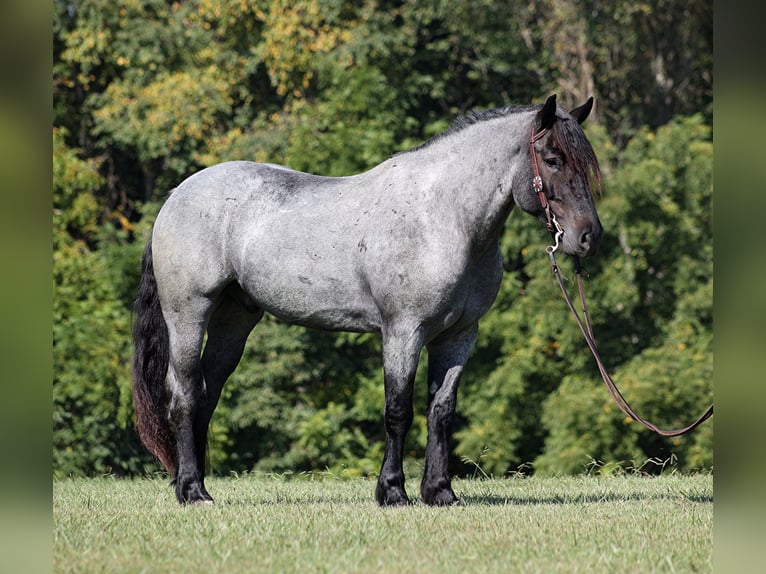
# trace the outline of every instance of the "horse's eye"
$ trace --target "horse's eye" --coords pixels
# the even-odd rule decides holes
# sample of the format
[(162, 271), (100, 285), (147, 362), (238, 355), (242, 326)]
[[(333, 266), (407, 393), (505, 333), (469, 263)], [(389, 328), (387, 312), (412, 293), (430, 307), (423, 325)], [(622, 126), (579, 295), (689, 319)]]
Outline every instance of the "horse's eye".
[(561, 165), (561, 161), (558, 157), (552, 156), (553, 157), (544, 158), (544, 161), (549, 167), (558, 169)]

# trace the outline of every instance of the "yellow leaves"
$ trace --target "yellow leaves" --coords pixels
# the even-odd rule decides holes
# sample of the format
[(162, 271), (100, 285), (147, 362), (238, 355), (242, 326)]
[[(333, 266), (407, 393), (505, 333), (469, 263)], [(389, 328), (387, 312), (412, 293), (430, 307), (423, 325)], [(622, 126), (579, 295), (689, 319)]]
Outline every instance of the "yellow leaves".
[(202, 17), (210, 19), (218, 19), (221, 17), (222, 9), (222, 2), (218, 1), (210, 0), (203, 0), (199, 2), (198, 12)]
[(218, 54), (216, 47), (212, 46), (206, 46), (198, 51), (195, 55), (195, 62), (202, 66), (206, 65), (210, 65), (215, 62)]
[(229, 30), (235, 27), (243, 27), (247, 29), (252, 29), (252, 25), (259, 17), (260, 11), (253, 0), (201, 0), (198, 4), (193, 20), (197, 21), (201, 20), (201, 25), (205, 30), (216, 29), (218, 33), (225, 35)]
[(95, 76), (90, 73), (92, 69), (102, 64), (104, 57), (107, 53), (112, 41), (111, 31), (99, 29), (97, 30), (86, 29), (82, 30), (75, 30), (64, 38), (66, 46), (61, 55), (61, 61), (66, 62), (76, 62), (82, 71), (77, 74), (77, 80), (82, 86), (85, 91), (89, 90), (91, 82), (95, 81)]
[(272, 0), (269, 10), (265, 12), (261, 11), (257, 13), (265, 25), (261, 54), (267, 67), (272, 82), (278, 94), (283, 96), (290, 94), (297, 98), (301, 97), (309, 87), (315, 76), (317, 55), (331, 52), (343, 44), (349, 41), (355, 21), (343, 21), (335, 14), (324, 12), (318, 1), (306, 0), (295, 3), (282, 0)]
[(113, 212), (112, 215), (119, 223), (122, 230), (126, 232), (133, 230), (134, 226), (122, 213), (118, 212)]
[[(194, 154), (193, 160), (200, 165), (209, 166), (224, 161), (235, 158), (231, 156), (231, 151), (243, 137), (243, 129), (236, 127), (222, 134), (218, 133), (212, 133), (205, 138), (205, 144), (203, 150), (199, 153)], [(236, 159), (242, 158), (242, 156), (235, 154)]]
[(113, 82), (105, 93), (104, 105), (93, 112), (100, 131), (108, 132), (116, 140), (136, 146), (142, 159), (150, 159), (176, 153), (185, 148), (198, 149), (205, 145), (205, 141), (216, 128), (220, 114), (229, 114), (232, 103), (229, 84), (216, 67), (211, 65), (203, 69), (160, 74), (154, 82), (140, 87)]

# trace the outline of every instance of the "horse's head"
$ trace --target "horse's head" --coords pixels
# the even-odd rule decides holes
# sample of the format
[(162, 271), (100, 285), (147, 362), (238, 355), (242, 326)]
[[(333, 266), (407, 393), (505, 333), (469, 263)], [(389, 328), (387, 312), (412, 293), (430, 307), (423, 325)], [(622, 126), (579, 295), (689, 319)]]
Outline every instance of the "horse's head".
[(594, 98), (589, 98), (587, 102), (568, 113), (556, 106), (556, 95), (552, 95), (537, 114), (530, 129), (529, 152), (530, 171), (532, 176), (528, 183), (517, 186), (514, 195), (515, 202), (524, 210), (538, 217), (553, 232), (562, 231), (561, 244), (565, 253), (578, 256), (588, 256), (595, 253), (599, 245), (603, 232), (595, 207), (591, 190), (591, 183), (600, 188), (600, 172), (595, 154), (580, 125), (587, 118), (592, 108)]

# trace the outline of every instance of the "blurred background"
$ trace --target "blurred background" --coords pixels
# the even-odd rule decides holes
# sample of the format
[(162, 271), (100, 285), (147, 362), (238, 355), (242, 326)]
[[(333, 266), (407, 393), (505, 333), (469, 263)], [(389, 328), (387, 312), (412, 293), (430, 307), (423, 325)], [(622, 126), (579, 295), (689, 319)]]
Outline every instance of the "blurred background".
[[(181, 2), (158, 0), (54, 0), (52, 57), (53, 257), (53, 476), (144, 475), (161, 467), (142, 447), (134, 430), (130, 386), (132, 300), (138, 285), (140, 256), (157, 212), (170, 190), (187, 176), (209, 164), (236, 159), (266, 161), (324, 175), (356, 174), (447, 129), (454, 118), (470, 110), (541, 102), (553, 92), (567, 110), (594, 96), (597, 103), (585, 126), (603, 171), (603, 193), (596, 202), (606, 232), (598, 256), (584, 261), (590, 311), (602, 355), (622, 392), (642, 416), (668, 429), (688, 424), (713, 400), (713, 5), (699, 0), (364, 1), (320, 0), (205, 0)], [(546, 231), (532, 218), (512, 212), (502, 242), (506, 273), (498, 300), (480, 324), (480, 337), (461, 384), (451, 455), (451, 472), (462, 475), (609, 473), (623, 469), (654, 473), (664, 470), (709, 471), (713, 465), (713, 418), (688, 436), (665, 440), (627, 420), (612, 403), (589, 353), (549, 274)], [(320, 471), (343, 477), (377, 474), (383, 453), (383, 389), (379, 338), (372, 335), (318, 333), (266, 319), (252, 333), (241, 364), (227, 385), (211, 426), (210, 469), (215, 475), (252, 470), (285, 473)], [(418, 472), (425, 444), (425, 363), (422, 359), (416, 386), (416, 417), (407, 444), (410, 472)]]

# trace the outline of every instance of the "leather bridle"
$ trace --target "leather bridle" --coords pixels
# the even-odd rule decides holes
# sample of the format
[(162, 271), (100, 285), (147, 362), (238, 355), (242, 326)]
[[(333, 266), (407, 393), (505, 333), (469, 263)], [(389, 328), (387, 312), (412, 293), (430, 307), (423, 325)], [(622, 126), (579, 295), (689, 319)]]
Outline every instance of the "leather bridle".
[(555, 229), (561, 229), (556, 222), (556, 228), (554, 225), (555, 219), (551, 209), (550, 205), (544, 192), (544, 188), (537, 161), (537, 156), (534, 144), (540, 139), (545, 136), (548, 131), (547, 129), (542, 129), (535, 134), (533, 126), (530, 142), (530, 153), (532, 161), (534, 177), (533, 178), (533, 189), (537, 194), (546, 215), (546, 228), (553, 233)]
[(611, 396), (619, 408), (626, 416), (658, 434), (667, 437), (679, 436), (693, 430), (713, 414), (713, 408), (712, 404), (692, 423), (682, 428), (670, 430), (661, 429), (638, 415), (623, 396), (610, 376), (599, 354), (586, 305), (581, 268), (579, 257), (574, 256), (574, 266), (577, 282), (579, 295), (584, 321), (578, 313), (566, 288), (554, 254), (559, 245), (559, 241), (564, 231), (558, 223), (551, 209), (550, 204), (544, 192), (542, 179), (539, 172), (534, 144), (547, 133), (548, 129), (543, 129), (535, 134), (533, 126), (530, 142), (530, 151), (534, 174), (533, 183), (533, 189), (537, 193), (546, 215), (546, 226), (554, 236), (554, 244), (546, 248), (554, 275), (566, 302), (577, 323), (594, 358), (602, 378)]

